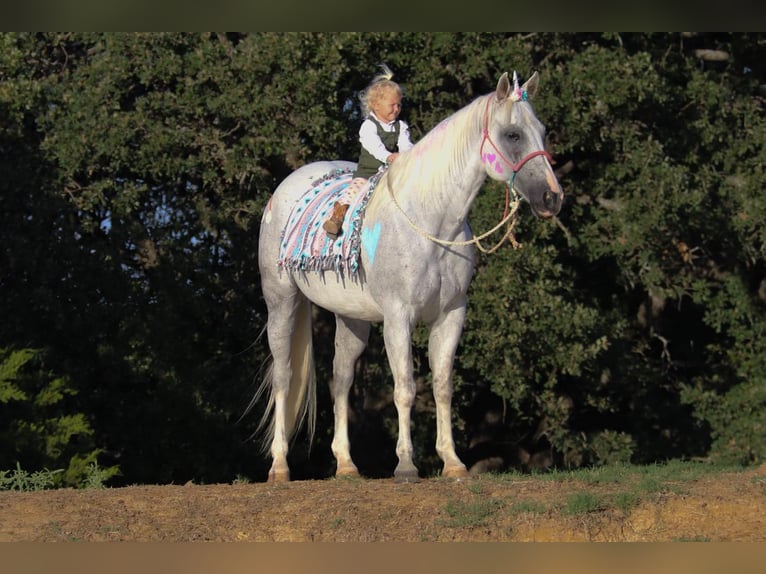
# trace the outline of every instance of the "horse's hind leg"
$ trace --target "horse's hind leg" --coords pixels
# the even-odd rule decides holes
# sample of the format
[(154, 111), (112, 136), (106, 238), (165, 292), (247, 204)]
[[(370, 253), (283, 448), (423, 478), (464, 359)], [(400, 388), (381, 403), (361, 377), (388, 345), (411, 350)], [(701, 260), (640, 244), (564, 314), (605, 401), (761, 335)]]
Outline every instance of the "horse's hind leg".
[(268, 340), (273, 362), (270, 376), (271, 392), (271, 399), (273, 403), (270, 450), (272, 457), (272, 463), (268, 477), (268, 481), (289, 481), (290, 475), (287, 459), (288, 447), (291, 432), (288, 409), (288, 400), (293, 370), (291, 358), (294, 332), (296, 328), (296, 312), (308, 303), (301, 299), (302, 295), (294, 288), (267, 288), (264, 280), (264, 293), (268, 308), (267, 330)]
[(348, 434), (348, 399), (350, 388), (353, 382), (355, 365), (357, 360), (367, 345), (370, 331), (370, 322), (350, 319), (336, 315), (335, 351), (333, 365), (333, 379), (331, 383), (331, 390), (333, 398), (335, 423), (332, 450), (337, 462), (336, 476), (358, 476), (358, 470), (351, 458)]
[(270, 450), (272, 457), (272, 463), (268, 477), (269, 482), (280, 481), (289, 481), (290, 475), (287, 461), (288, 441), (285, 420), (286, 401), (291, 377), (291, 370), (290, 359), (291, 343), (289, 330), (292, 323), (291, 311), (282, 305), (278, 310), (269, 308), (267, 333), (273, 361), (271, 380), (271, 394), (273, 401), (273, 433)]
[(451, 420), (451, 405), (453, 388), (452, 373), (455, 353), (463, 327), (465, 315), (465, 306), (460, 306), (442, 315), (432, 327), (429, 339), (429, 359), (433, 381), (433, 392), (436, 405), (437, 432), (436, 449), (438, 454), (444, 463), (442, 472), (442, 476), (455, 478), (467, 476), (469, 472), (456, 454), (453, 438)]

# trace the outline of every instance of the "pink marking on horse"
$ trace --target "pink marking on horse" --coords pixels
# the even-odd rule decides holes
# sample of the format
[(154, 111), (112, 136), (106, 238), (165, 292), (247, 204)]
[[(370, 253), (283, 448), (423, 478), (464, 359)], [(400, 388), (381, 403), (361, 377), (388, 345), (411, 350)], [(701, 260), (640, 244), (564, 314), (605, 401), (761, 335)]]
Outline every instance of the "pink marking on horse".
[(449, 118), (439, 123), (420, 143), (419, 145), (414, 148), (417, 157), (421, 157), (426, 152), (435, 145), (440, 145), (440, 143), (443, 139), (446, 131), (451, 121)]

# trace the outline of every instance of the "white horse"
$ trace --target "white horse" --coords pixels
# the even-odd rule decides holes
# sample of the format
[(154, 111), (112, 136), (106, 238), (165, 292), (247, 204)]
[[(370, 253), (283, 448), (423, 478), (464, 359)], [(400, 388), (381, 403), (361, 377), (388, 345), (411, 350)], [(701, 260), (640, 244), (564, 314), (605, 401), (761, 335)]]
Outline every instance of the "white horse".
[[(333, 312), (336, 318), (335, 352), (331, 385), (335, 420), (332, 450), (337, 462), (336, 476), (359, 475), (350, 453), (348, 434), (348, 398), (356, 362), (366, 346), (371, 322), (383, 322), (385, 346), (394, 380), (394, 401), (398, 415), (397, 466), (393, 475), (398, 482), (419, 481), (410, 433), (411, 411), (415, 396), (411, 336), (415, 324), (422, 321), (430, 328), (428, 351), (436, 409), (437, 429), (436, 450), (443, 462), (442, 476), (465, 477), (468, 471), (455, 452), (451, 423), (452, 367), (465, 319), (467, 293), (473, 272), (475, 247), (468, 219), (470, 208), (486, 178), (509, 182), (540, 218), (558, 214), (564, 197), (544, 148), (544, 129), (529, 103), (538, 88), (537, 72), (522, 86), (503, 73), (494, 92), (481, 96), (437, 125), (409, 151), (401, 154), (389, 169), (371, 179), (374, 191), (358, 211), (364, 215), (354, 222), (351, 208), (344, 222), (348, 242), (356, 238), (356, 255), (344, 258), (338, 244), (316, 234), (313, 252), (297, 256), (286, 253), (293, 219), (320, 189), (356, 166), (344, 161), (315, 162), (302, 167), (287, 177), (275, 191), (263, 215), (259, 243), (259, 262), (263, 292), (268, 310), (267, 332), (272, 362), (257, 396), (268, 390), (269, 402), (262, 423), (270, 427), (265, 442), (272, 456), (269, 481), (290, 480), (287, 456), (289, 442), (306, 417), (313, 436), (315, 413), (315, 384), (312, 339), (311, 303)], [(335, 248), (334, 255), (327, 257), (329, 245)], [(319, 253), (316, 241), (325, 242)], [(302, 237), (308, 237), (305, 224)]]

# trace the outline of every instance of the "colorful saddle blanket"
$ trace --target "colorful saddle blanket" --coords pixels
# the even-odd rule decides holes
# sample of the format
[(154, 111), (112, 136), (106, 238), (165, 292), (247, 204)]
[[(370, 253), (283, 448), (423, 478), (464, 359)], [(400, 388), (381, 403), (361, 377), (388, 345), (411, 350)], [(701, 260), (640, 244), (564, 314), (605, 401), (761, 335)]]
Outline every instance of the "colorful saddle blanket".
[[(282, 234), (279, 257), (277, 263), (279, 267), (291, 270), (323, 272), (327, 270), (354, 275), (358, 272), (363, 214), (378, 177), (377, 173), (370, 180), (354, 179), (351, 170), (335, 170), (311, 184), (310, 188), (301, 196), (292, 209)], [(332, 215), (332, 205), (339, 200), (350, 205), (344, 220), (343, 231), (336, 239), (329, 238), (321, 225)]]

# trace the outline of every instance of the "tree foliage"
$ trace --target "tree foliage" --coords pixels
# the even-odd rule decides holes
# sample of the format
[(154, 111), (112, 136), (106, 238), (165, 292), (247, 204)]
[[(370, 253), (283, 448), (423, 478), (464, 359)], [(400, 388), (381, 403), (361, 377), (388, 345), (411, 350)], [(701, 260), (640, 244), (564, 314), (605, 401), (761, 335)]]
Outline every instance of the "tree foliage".
[[(3, 433), (27, 431), (30, 441), (3, 440), (0, 461), (9, 468), (96, 460), (120, 468), (125, 482), (220, 481), (243, 475), (261, 479), (267, 466), (249, 440), (258, 416), (242, 418), (269, 350), (259, 335), (266, 321), (256, 262), (259, 214), (275, 185), (294, 168), (317, 159), (357, 157), (358, 96), (382, 61), (390, 66), (404, 89), (404, 116), (418, 140), (440, 120), (494, 87), (501, 72), (517, 69), (522, 78), (539, 69), (542, 81), (534, 109), (548, 128), (547, 142), (569, 199), (557, 221), (536, 221), (523, 209), (517, 236), (525, 246), (479, 257), (469, 297), (468, 319), (456, 362), (455, 414), (459, 449), (469, 463), (493, 453), (510, 465), (576, 465), (698, 457), (749, 464), (766, 459), (764, 312), (766, 293), (764, 66), (764, 34), (269, 33), (205, 34), (7, 33), (0, 35), (0, 198), (0, 299), (3, 366), (33, 349), (45, 350), (26, 366), (39, 394), (58, 398), (43, 408), (13, 377), (0, 380)], [(353, 397), (353, 447), (368, 474), (386, 474), (394, 437), (390, 380), (379, 332), (360, 363)], [(425, 337), (419, 332), (414, 347), (420, 388), (415, 439), (429, 471), (435, 468)], [(320, 384), (320, 436), (315, 450), (293, 454), (299, 475), (331, 473), (329, 450), (332, 411), (325, 385)], [(474, 230), (483, 231), (499, 221), (503, 187), (488, 181), (471, 214)], [(330, 378), (332, 345), (317, 345), (320, 381)], [(696, 49), (725, 50), (726, 61), (703, 60)], [(332, 336), (331, 317), (318, 313), (317, 333)]]
[[(55, 485), (80, 486), (87, 474), (87, 466), (95, 461), (100, 452), (92, 442), (93, 430), (84, 413), (75, 412), (72, 399), (78, 393), (68, 378), (57, 376), (48, 370), (45, 361), (45, 353), (34, 349), (24, 349), (16, 350), (0, 349), (0, 467), (4, 469), (20, 468), (20, 459), (35, 469), (57, 468), (59, 472), (50, 475)], [(114, 469), (108, 469), (113, 476), (118, 470)]]

